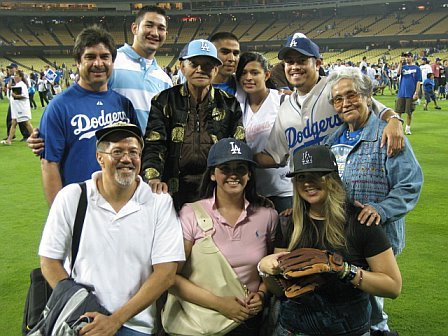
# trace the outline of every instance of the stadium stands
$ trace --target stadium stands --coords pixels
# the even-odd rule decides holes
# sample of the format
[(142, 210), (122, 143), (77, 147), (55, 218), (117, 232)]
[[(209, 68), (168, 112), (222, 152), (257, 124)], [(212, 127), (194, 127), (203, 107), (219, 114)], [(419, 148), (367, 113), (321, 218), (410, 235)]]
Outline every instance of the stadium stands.
[[(322, 10), (275, 12), (275, 5), (266, 14), (252, 13), (249, 8), (243, 13), (233, 15), (220, 13), (214, 6), (207, 13), (189, 17), (169, 13), (168, 34), (164, 49), (157, 54), (158, 63), (163, 66), (173, 65), (176, 61), (179, 50), (192, 39), (201, 38), (208, 38), (217, 31), (230, 31), (240, 39), (242, 50), (262, 50), (273, 65), (277, 63), (276, 52), (287, 36), (296, 32), (304, 33), (319, 43), (326, 64), (334, 62), (338, 58), (347, 61), (358, 62), (366, 55), (369, 63), (377, 63), (380, 58), (389, 62), (398, 62), (402, 51), (411, 51), (421, 56), (427, 47), (443, 46), (432, 51), (429, 56), (447, 58), (446, 50), (448, 27), (448, 8), (442, 7), (435, 10), (406, 11), (401, 9), (368, 11), (361, 9), (346, 12), (340, 9), (336, 12)], [(118, 14), (111, 16), (68, 16), (51, 20), (45, 17), (32, 19), (28, 16), (20, 17), (11, 20), (10, 15), (0, 22), (0, 45), (15, 47), (6, 53), (0, 47), (0, 56), (6, 56), (28, 68), (40, 69), (46, 63), (52, 64), (55, 59), (58, 63), (73, 64), (72, 60), (67, 58), (76, 36), (83, 28), (93, 23), (101, 24), (110, 31), (119, 46), (126, 42), (133, 43), (130, 28), (132, 20), (131, 16)], [(316, 8), (324, 4), (317, 0)], [(5, 16), (0, 8), (0, 18)], [(30, 57), (34, 54), (42, 57)]]

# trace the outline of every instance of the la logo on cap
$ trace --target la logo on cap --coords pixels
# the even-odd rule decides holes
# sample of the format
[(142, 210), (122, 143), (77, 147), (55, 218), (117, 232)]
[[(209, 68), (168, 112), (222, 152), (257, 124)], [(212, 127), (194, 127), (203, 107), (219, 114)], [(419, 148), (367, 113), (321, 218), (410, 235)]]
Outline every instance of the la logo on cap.
[(231, 148), (231, 153), (234, 154), (241, 154), (241, 150), (240, 147), (237, 146), (234, 142), (230, 142)]
[(304, 165), (311, 164), (312, 162), (312, 157), (309, 153), (308, 151), (307, 151), (303, 153), (302, 160), (302, 164)]
[(202, 41), (201, 44), (201, 50), (209, 52), (210, 50), (208, 43), (206, 41)]

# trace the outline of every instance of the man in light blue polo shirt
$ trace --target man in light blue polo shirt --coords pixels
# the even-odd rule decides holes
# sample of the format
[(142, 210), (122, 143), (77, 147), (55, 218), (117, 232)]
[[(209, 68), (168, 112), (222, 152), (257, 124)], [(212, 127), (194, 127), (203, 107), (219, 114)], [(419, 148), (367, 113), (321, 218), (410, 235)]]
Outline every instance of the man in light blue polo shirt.
[(138, 117), (139, 125), (143, 133), (145, 132), (151, 104), (151, 100), (155, 95), (164, 90), (172, 87), (172, 82), (170, 78), (157, 63), (155, 57), (156, 51), (162, 46), (166, 39), (167, 33), (167, 27), (166, 12), (161, 8), (154, 6), (144, 6), (137, 14), (134, 22), (132, 23), (131, 28), (134, 38), (132, 46), (127, 44), (118, 49), (117, 57), (114, 64), (114, 70), (108, 84), (110, 88), (130, 99), (134, 107)]

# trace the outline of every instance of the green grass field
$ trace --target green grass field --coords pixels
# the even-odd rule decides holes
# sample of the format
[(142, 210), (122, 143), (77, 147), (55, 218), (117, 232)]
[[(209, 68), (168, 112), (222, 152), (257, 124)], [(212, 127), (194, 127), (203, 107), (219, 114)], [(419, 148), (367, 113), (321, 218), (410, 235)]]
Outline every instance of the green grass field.
[[(438, 336), (447, 335), (446, 326), (446, 312), (448, 308), (448, 288), (446, 280), (448, 275), (447, 238), (448, 197), (446, 191), (448, 184), (448, 146), (443, 144), (448, 137), (448, 101), (441, 101), (442, 110), (434, 110), (431, 105), (428, 111), (424, 111), (421, 105), (416, 108), (410, 140), (424, 172), (425, 180), (423, 191), (418, 205), (414, 211), (407, 216), (406, 237), (406, 248), (398, 260), (403, 276), (403, 288), (401, 296), (395, 300), (386, 300), (386, 310), (389, 314), (391, 327), (406, 336)], [(0, 179), (0, 200), (1, 204), (0, 225), (0, 325), (1, 335), (20, 335), (24, 300), (29, 282), (28, 276), (31, 269), (38, 266), (37, 250), (43, 226), (48, 210), (43, 194), (41, 185), (39, 161), (27, 148), (25, 143), (16, 142), (11, 146), (0, 146), (0, 169), (3, 173)], [(7, 103), (4, 99), (0, 104), (0, 137), (4, 137), (6, 133), (4, 121), (6, 117)], [(394, 96), (379, 96), (378, 99), (389, 106), (394, 107)], [(33, 113), (33, 125), (37, 126), (43, 110), (39, 109)]]

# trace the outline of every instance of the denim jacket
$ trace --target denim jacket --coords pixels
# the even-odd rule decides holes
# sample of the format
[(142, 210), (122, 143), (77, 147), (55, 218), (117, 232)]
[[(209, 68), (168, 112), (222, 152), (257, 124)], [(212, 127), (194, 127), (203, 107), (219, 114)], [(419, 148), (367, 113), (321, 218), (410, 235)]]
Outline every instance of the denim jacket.
[[(423, 182), (423, 175), (422, 170), (414, 154), (409, 142), (405, 137), (405, 147), (403, 151), (392, 157), (387, 157), (387, 147), (380, 148), (382, 134), (387, 124), (378, 118), (374, 113), (371, 113), (362, 133), (360, 141), (354, 146), (347, 157), (344, 172), (342, 178), (347, 191), (347, 195), (350, 200), (373, 206), (381, 217), (381, 222), (391, 243), (395, 255), (400, 254), (404, 246), (404, 216), (415, 207), (420, 194)], [(347, 130), (348, 126), (344, 123), (331, 135), (326, 139), (325, 144), (331, 146), (338, 144), (339, 137)]]

